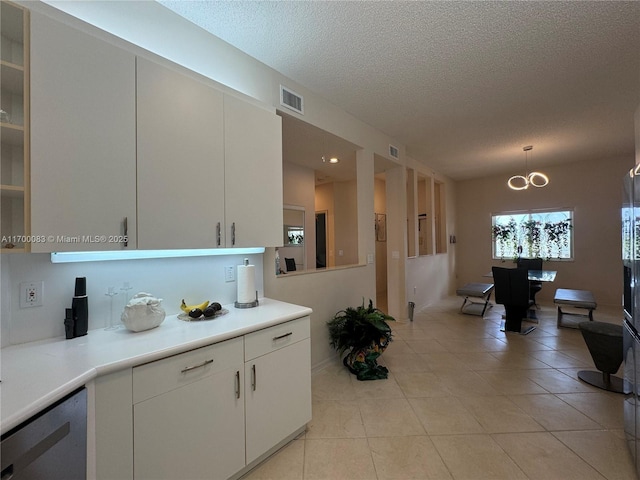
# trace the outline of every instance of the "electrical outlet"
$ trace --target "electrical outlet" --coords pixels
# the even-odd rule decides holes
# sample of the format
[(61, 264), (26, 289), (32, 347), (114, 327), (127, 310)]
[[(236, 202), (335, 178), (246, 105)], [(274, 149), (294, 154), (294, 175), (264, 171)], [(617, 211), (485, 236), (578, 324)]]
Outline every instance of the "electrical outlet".
[(225, 272), (225, 282), (234, 282), (235, 280), (235, 268), (232, 266), (227, 266), (224, 268)]
[(43, 305), (43, 291), (44, 281), (37, 281), (35, 282), (24, 282), (20, 283), (20, 308), (29, 308)]

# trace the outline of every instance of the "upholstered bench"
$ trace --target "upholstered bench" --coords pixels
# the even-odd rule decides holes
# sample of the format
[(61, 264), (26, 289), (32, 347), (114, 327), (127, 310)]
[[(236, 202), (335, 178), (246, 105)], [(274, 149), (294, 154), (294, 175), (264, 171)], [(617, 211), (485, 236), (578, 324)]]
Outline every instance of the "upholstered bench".
[[(554, 298), (554, 302), (557, 306), (557, 327), (563, 327), (578, 328), (578, 325), (564, 324), (562, 322), (563, 315), (569, 315), (585, 317), (589, 318), (590, 321), (593, 321), (593, 310), (595, 310), (597, 306), (594, 296), (590, 291), (585, 290), (563, 289), (557, 289)], [(562, 311), (562, 306), (564, 306), (588, 310), (588, 313), (584, 314)]]
[[(483, 316), (487, 308), (491, 306), (490, 299), (494, 286), (493, 284), (479, 283), (469, 283), (456, 290), (456, 295), (464, 297), (460, 310), (463, 313)], [(481, 311), (479, 308), (471, 308), (475, 305), (482, 305)], [(474, 301), (470, 298), (478, 298), (482, 301)]]

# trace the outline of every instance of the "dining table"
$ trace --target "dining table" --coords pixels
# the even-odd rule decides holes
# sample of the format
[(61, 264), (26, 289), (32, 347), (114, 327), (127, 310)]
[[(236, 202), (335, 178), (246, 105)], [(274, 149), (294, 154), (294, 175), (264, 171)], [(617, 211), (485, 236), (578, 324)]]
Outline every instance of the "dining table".
[(553, 270), (528, 270), (528, 280), (531, 281), (548, 282), (552, 282), (556, 279), (557, 271)]
[[(554, 282), (558, 271), (552, 270), (528, 270), (528, 281), (550, 282)], [(493, 272), (489, 272), (485, 274), (484, 273), (483, 277), (493, 278)]]

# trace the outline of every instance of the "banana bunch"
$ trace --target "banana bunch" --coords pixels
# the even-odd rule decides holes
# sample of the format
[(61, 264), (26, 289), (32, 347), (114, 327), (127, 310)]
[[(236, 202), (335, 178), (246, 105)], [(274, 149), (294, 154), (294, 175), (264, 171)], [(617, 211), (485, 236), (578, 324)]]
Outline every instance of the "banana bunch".
[(206, 309), (210, 302), (206, 301), (200, 304), (192, 305), (188, 305), (186, 304), (184, 299), (182, 299), (182, 302), (180, 306), (181, 310), (187, 314), (196, 309), (200, 309), (198, 310), (203, 311)]

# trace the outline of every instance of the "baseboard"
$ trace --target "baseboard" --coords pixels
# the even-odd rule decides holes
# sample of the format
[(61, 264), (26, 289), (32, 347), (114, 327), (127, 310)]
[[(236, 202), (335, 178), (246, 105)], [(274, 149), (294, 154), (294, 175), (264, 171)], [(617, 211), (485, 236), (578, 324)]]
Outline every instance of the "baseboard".
[(313, 366), (311, 370), (311, 374), (312, 376), (322, 371), (328, 367), (334, 365), (341, 365), (340, 359), (336, 356), (337, 357), (331, 357), (324, 360)]

